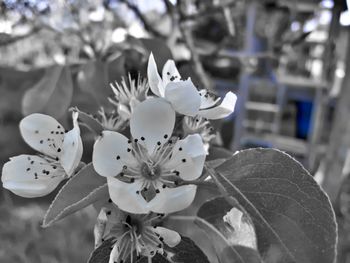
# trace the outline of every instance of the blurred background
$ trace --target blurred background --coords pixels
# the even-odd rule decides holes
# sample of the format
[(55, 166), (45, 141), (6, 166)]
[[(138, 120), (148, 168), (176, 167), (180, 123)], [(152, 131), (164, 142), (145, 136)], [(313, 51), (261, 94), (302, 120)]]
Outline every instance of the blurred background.
[[(350, 262), (350, 120), (350, 54), (349, 35), (350, 17), (349, 4), (344, 0), (157, 0), (150, 1), (141, 0), (0, 0), (0, 167), (12, 156), (33, 151), (20, 138), (18, 124), (22, 117), (33, 112), (44, 112), (56, 118), (66, 127), (70, 125), (68, 109), (73, 106), (95, 115), (101, 105), (108, 106), (107, 97), (113, 94), (108, 84), (130, 74), (132, 78), (146, 77), (147, 60), (150, 52), (154, 53), (159, 70), (168, 59), (174, 59), (183, 77), (190, 77), (198, 88), (206, 88), (216, 95), (223, 95), (228, 91), (236, 92), (238, 100), (234, 114), (225, 120), (213, 123), (219, 137), (214, 143), (233, 151), (254, 147), (273, 147), (288, 152), (305, 166), (329, 195), (334, 207), (339, 225), (338, 263)], [(34, 262), (39, 263), (86, 262), (93, 245), (92, 230), (96, 215), (91, 207), (63, 220), (52, 228), (42, 229), (40, 225), (44, 214), (55, 193), (45, 198), (31, 199), (20, 198), (0, 188), (0, 262)], [(85, 162), (91, 155), (92, 140), (87, 129), (81, 128), (87, 142), (85, 146)]]

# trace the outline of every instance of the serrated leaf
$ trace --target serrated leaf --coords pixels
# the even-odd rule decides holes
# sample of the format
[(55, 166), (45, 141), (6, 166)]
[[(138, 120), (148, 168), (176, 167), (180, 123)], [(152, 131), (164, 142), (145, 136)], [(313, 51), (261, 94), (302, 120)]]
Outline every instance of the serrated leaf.
[(253, 220), (257, 232), (258, 242), (258, 247), (260, 254), (264, 255), (264, 261), (269, 262), (325, 263), (334, 262), (337, 236), (335, 217), (327, 195), (323, 192), (307, 171), (298, 162), (288, 155), (280, 151), (272, 149), (253, 149), (241, 151), (216, 169), (211, 171), (211, 176), (222, 191), (236, 198), (249, 214)]
[(43, 223), (43, 227), (47, 227), (51, 225), (55, 222), (63, 218), (68, 215), (73, 213), (81, 209), (102, 199), (108, 200), (109, 198), (107, 183), (105, 178), (100, 176), (95, 172), (91, 163), (80, 170), (80, 171), (67, 181), (67, 182), (58, 193), (45, 215)]
[[(205, 263), (209, 262), (206, 256), (190, 238), (182, 236), (181, 241), (176, 247), (171, 248), (165, 245), (164, 250), (167, 252), (162, 255), (157, 253), (152, 259), (152, 263)], [(108, 239), (101, 244), (97, 249), (93, 251), (87, 263), (109, 263), (109, 257), (113, 243), (112, 240), (114, 239)], [(134, 263), (147, 263), (148, 261), (147, 257), (142, 257), (131, 263)], [(130, 259), (127, 259), (125, 263), (130, 263)]]
[(22, 102), (22, 112), (25, 116), (35, 112), (44, 113), (50, 115), (58, 119), (64, 115), (70, 105), (72, 99), (73, 91), (73, 87), (71, 73), (68, 67), (60, 66), (61, 65), (56, 65), (47, 69), (43, 77), (33, 87), (26, 91), (23, 97)]

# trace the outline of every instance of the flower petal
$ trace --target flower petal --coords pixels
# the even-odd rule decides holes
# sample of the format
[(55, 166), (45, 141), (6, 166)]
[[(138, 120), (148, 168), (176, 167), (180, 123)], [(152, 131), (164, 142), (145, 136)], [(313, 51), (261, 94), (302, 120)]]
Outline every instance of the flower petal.
[(94, 145), (92, 160), (95, 171), (102, 176), (109, 177), (113, 177), (119, 174), (122, 170), (124, 165), (129, 165), (134, 163), (135, 161), (130, 149), (131, 145), (129, 145), (128, 140), (125, 136), (117, 132), (111, 131), (103, 131), (100, 137), (96, 141)]
[(193, 202), (196, 192), (197, 186), (193, 185), (186, 185), (173, 188), (159, 188), (159, 193), (148, 203), (148, 207), (150, 211), (158, 213), (171, 213), (182, 210), (186, 208)]
[(119, 258), (119, 254), (118, 243), (116, 242), (113, 246), (112, 250), (111, 250), (109, 259), (109, 263), (113, 263), (117, 262), (118, 258)]
[(34, 149), (44, 154), (52, 157), (56, 157), (61, 155), (61, 149), (64, 137), (65, 130), (60, 123), (50, 116), (38, 113), (34, 113), (22, 119), (19, 125), (21, 134), (26, 143)]
[(196, 88), (190, 79), (184, 81), (175, 82), (171, 82), (166, 86), (165, 93), (165, 99), (168, 100), (176, 111), (184, 115), (193, 116), (197, 115), (201, 104), (201, 98)]
[(160, 235), (163, 239), (163, 242), (170, 247), (174, 247), (180, 243), (181, 241), (181, 236), (175, 231), (162, 227), (159, 226), (154, 228), (154, 231)]
[(162, 71), (162, 77), (164, 88), (169, 82), (173, 82), (181, 81), (181, 77), (176, 67), (174, 60), (168, 60), (164, 65)]
[(76, 168), (79, 164), (83, 153), (83, 148), (82, 141), (80, 135), (80, 129), (77, 121), (79, 113), (77, 112), (73, 112), (72, 116), (73, 120), (73, 129), (64, 135), (64, 139), (62, 147), (62, 154), (60, 158), (60, 161), (62, 166), (66, 172), (67, 175), (70, 176), (73, 174)]
[(179, 141), (174, 145), (172, 157), (165, 165), (167, 169), (171, 170), (175, 169), (179, 172), (179, 176), (184, 180), (194, 180), (201, 176), (206, 156), (206, 151), (201, 138), (197, 133), (192, 135), (188, 135), (185, 139)]
[[(201, 105), (201, 108), (198, 115), (199, 115), (208, 119), (217, 119), (224, 118), (231, 114), (234, 110), (237, 99), (237, 97), (234, 93), (230, 92), (228, 92), (225, 96), (221, 104), (215, 107), (204, 109)], [(204, 105), (203, 102), (202, 100), (202, 105)]]
[(138, 139), (140, 143), (144, 143), (149, 153), (152, 153), (156, 146), (156, 145), (164, 142), (171, 137), (172, 132), (174, 128), (175, 120), (175, 112), (171, 106), (168, 102), (161, 98), (150, 98), (138, 105), (135, 109), (132, 115), (130, 122), (130, 130), (133, 137), (134, 138)]
[(2, 179), (3, 187), (11, 191), (15, 194), (20, 196), (29, 198), (45, 196), (46, 195), (53, 191), (64, 178), (65, 174), (62, 168), (51, 164), (44, 158), (34, 155), (18, 155), (20, 156), (13, 157), (3, 166), (2, 173)]
[(147, 70), (148, 82), (151, 89), (154, 94), (160, 97), (163, 97), (164, 95), (164, 87), (163, 82), (160, 76), (159, 75), (157, 67), (153, 54), (151, 53), (149, 57)]
[(135, 193), (141, 189), (142, 189), (142, 180), (137, 180), (133, 183), (125, 183), (115, 178), (107, 177), (107, 181), (108, 185), (109, 193), (112, 200), (120, 209), (130, 213), (138, 214), (143, 213), (149, 213), (148, 204), (142, 196), (143, 195)]

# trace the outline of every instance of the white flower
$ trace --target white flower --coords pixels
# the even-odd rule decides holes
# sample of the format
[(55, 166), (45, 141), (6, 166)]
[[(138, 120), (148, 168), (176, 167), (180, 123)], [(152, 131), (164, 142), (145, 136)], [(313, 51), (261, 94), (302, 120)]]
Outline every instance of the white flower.
[(151, 53), (149, 58), (147, 71), (148, 77), (149, 85), (153, 93), (160, 97), (161, 97), (168, 101), (176, 111), (183, 115), (194, 116), (198, 115), (208, 119), (216, 119), (225, 118), (233, 112), (237, 98), (235, 94), (229, 91), (225, 96), (223, 100), (219, 97), (214, 96), (204, 89), (198, 91), (190, 79), (182, 80), (173, 60), (168, 60), (165, 64), (162, 70), (162, 77), (159, 76), (157, 66), (152, 53)]
[(112, 238), (113, 244), (109, 259), (109, 263), (134, 262), (142, 256), (149, 258), (151, 258), (157, 254), (155, 253), (163, 254), (165, 249), (164, 244), (170, 247), (174, 247), (180, 243), (181, 237), (177, 232), (157, 225), (159, 222), (163, 215), (150, 213), (151, 214), (140, 214), (138, 215), (125, 213), (117, 209), (110, 209), (102, 208), (98, 218), (97, 224), (103, 224), (103, 237), (99, 243), (101, 243), (105, 240)]
[(127, 123), (126, 120), (119, 115), (117, 114), (115, 110), (113, 110), (110, 112), (105, 112), (107, 111), (103, 108), (105, 107), (100, 107), (99, 111), (97, 113), (98, 115), (97, 120), (105, 130), (118, 131), (125, 129)]
[(168, 213), (184, 209), (192, 203), (196, 192), (196, 185), (177, 185), (183, 180), (196, 180), (202, 172), (206, 154), (201, 137), (197, 134), (188, 136), (182, 140), (171, 140), (175, 122), (175, 113), (170, 105), (161, 98), (150, 98), (143, 102), (134, 110), (130, 122), (130, 129), (133, 140), (129, 140), (122, 134), (110, 131), (104, 131), (99, 139), (95, 142), (93, 154), (93, 164), (96, 171), (101, 175), (107, 177), (110, 196), (113, 201), (120, 209), (132, 213), (147, 213), (151, 211), (158, 213)]
[(41, 154), (35, 155), (27, 155), (25, 154), (13, 157), (3, 166), (2, 173), (2, 179), (3, 187), (22, 197), (37, 197), (46, 195), (53, 191), (62, 180), (72, 175), (79, 164), (83, 150), (80, 135), (80, 130), (77, 121), (78, 113), (73, 111), (73, 122), (74, 126), (72, 130), (66, 132), (60, 123), (50, 116), (37, 113), (29, 115), (22, 120), (19, 125), (21, 134), (26, 143)]
[(120, 85), (117, 81), (116, 83), (110, 85), (114, 93), (114, 100), (109, 97), (109, 101), (117, 107), (117, 111), (121, 118), (125, 120), (129, 120), (131, 118), (131, 114), (134, 108), (141, 102), (145, 100), (149, 87), (146, 80), (138, 76), (137, 81), (132, 79), (130, 73), (128, 77), (128, 83), (123, 77)]
[(186, 136), (192, 134), (198, 134), (202, 137), (203, 143), (207, 153), (208, 153), (210, 145), (210, 141), (216, 137), (216, 135), (213, 128), (208, 120), (202, 117), (197, 116), (195, 117), (185, 116), (183, 119), (182, 123), (182, 127), (184, 136)]

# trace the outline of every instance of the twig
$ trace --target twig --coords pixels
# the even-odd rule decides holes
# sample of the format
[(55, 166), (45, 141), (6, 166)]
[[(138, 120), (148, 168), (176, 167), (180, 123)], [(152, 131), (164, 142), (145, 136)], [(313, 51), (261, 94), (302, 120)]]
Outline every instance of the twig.
[(144, 26), (144, 28), (155, 36), (158, 37), (165, 38), (165, 36), (152, 27), (152, 26), (141, 12), (137, 6), (131, 3), (127, 0), (119, 0), (119, 2), (126, 4), (128, 8), (132, 10), (139, 19), (140, 19)]
[[(191, 56), (191, 61), (194, 67), (194, 69), (198, 76), (200, 81), (204, 88), (208, 90), (213, 91), (212, 85), (210, 80), (205, 72), (201, 62), (200, 59), (199, 55), (195, 48), (194, 42), (192, 34), (191, 29), (183, 23), (180, 23), (179, 27), (186, 45), (189, 50), (190, 50)], [(183, 1), (178, 1), (177, 8), (177, 10), (180, 15), (180, 19), (184, 16), (181, 5)]]

